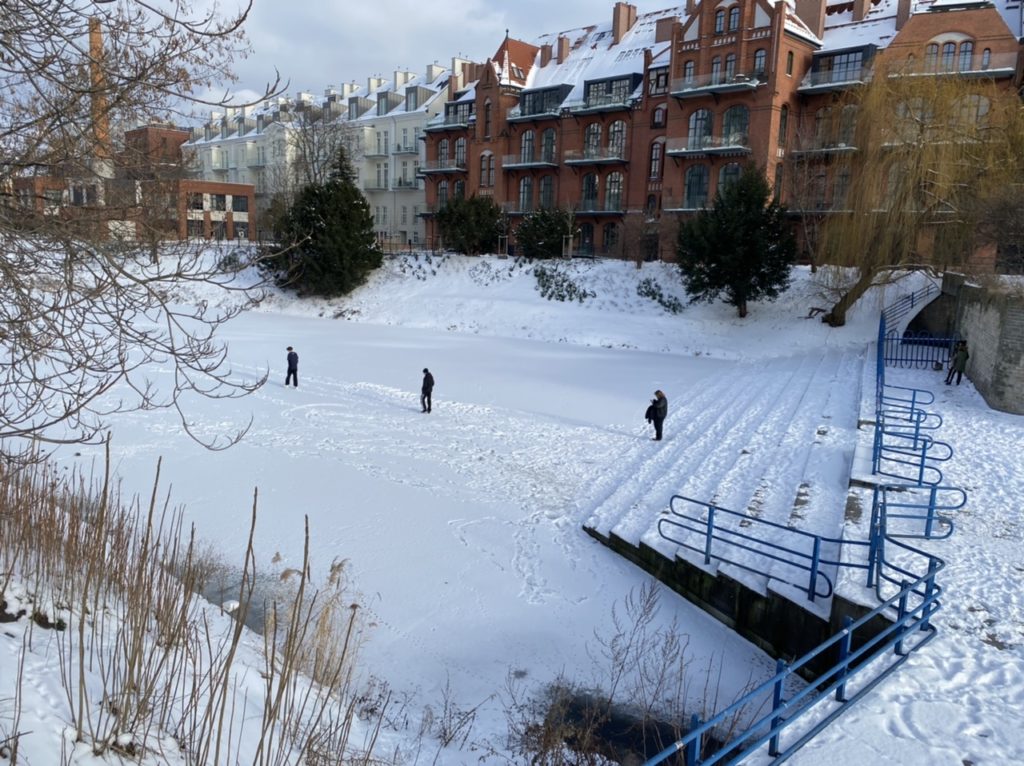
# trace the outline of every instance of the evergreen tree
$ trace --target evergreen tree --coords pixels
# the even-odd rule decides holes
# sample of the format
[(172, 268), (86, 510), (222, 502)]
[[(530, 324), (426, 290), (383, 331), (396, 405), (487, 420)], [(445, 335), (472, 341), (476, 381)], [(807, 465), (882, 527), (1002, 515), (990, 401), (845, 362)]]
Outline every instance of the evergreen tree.
[(302, 294), (329, 297), (346, 294), (364, 282), (371, 271), (381, 266), (382, 254), (377, 244), (368, 203), (355, 183), (355, 177), (345, 151), (341, 148), (324, 183), (311, 183), (301, 189), (292, 205), (276, 223), (276, 233), (284, 254), (268, 262), (268, 268), (273, 271), (279, 284), (293, 287)]
[(711, 208), (703, 210), (680, 227), (677, 252), (684, 285), (693, 302), (704, 300), (710, 302), (722, 297), (728, 304), (736, 307), (741, 318), (747, 316), (747, 302), (763, 298), (773, 300), (788, 286), (795, 250), (795, 240), (785, 219), (785, 209), (772, 199), (769, 185), (763, 173), (755, 167), (746, 167), (737, 181), (718, 189)]
[(529, 258), (554, 258), (562, 256), (564, 236), (572, 234), (574, 227), (573, 212), (560, 209), (542, 209), (527, 214), (516, 230), (516, 239), (519, 254)]
[(499, 237), (503, 229), (503, 218), (501, 209), (491, 197), (474, 196), (469, 198), (457, 197), (448, 201), (437, 214), (437, 225), (446, 247), (467, 255), (476, 255), (496, 251)]

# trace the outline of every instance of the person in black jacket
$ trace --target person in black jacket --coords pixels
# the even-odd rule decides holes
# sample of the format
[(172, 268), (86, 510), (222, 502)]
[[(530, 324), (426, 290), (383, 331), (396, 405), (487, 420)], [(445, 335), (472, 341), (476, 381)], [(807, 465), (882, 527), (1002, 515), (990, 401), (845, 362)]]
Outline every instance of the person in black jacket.
[(287, 349), (287, 370), (285, 386), (287, 387), (291, 381), (297, 389), (298, 384), (297, 381), (298, 355), (290, 345)]
[(421, 391), (421, 407), (423, 413), (430, 413), (432, 408), (431, 396), (434, 385), (434, 378), (428, 369), (424, 367), (423, 374), (424, 374)]
[(655, 433), (653, 440), (662, 440), (663, 433), (662, 429), (664, 420), (667, 416), (668, 406), (666, 395), (660, 390), (656, 390), (654, 400), (653, 398), (645, 414), (646, 419), (654, 425)]

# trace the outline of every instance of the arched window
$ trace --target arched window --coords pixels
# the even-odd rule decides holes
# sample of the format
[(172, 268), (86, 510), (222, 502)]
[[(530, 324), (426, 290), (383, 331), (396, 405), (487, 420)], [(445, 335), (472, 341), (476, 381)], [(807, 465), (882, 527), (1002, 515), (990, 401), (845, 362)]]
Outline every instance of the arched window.
[(729, 31), (738, 31), (740, 19), (740, 10), (739, 6), (733, 6), (729, 11)]
[(849, 188), (850, 180), (850, 169), (845, 167), (839, 170), (836, 176), (833, 190), (832, 209), (844, 209), (846, 206), (846, 200)]
[(813, 148), (818, 149), (826, 146), (829, 136), (830, 108), (826, 107), (822, 107), (815, 112), (813, 135)]
[(519, 188), (519, 193), (518, 210), (521, 212), (530, 212), (533, 208), (533, 181), (532, 177), (526, 176), (520, 179)]
[(724, 9), (720, 9), (716, 11), (714, 18), (714, 34), (722, 34), (725, 30), (726, 13)]
[(438, 207), (442, 207), (446, 205), (448, 201), (449, 185), (447, 180), (441, 180), (437, 186), (437, 201)]
[(730, 53), (725, 58), (725, 73), (724, 77), (726, 82), (731, 82), (735, 76), (736, 72), (736, 54)]
[(731, 184), (739, 180), (741, 173), (741, 166), (737, 163), (728, 163), (722, 167), (719, 174), (718, 187), (720, 193)]
[(520, 162), (529, 163), (534, 161), (534, 152), (535, 134), (532, 129), (528, 129), (522, 134), (520, 142)]
[(780, 109), (779, 134), (779, 145), (784, 148), (787, 144), (788, 138), (788, 124), (789, 110), (788, 105), (783, 104)]
[(662, 178), (662, 174), (664, 150), (664, 139), (658, 139), (653, 142), (650, 149), (649, 178), (653, 180)]
[(714, 56), (711, 62), (711, 78), (710, 80), (711, 84), (719, 84), (722, 80), (722, 62), (720, 56)]
[(587, 255), (592, 255), (594, 251), (594, 233), (593, 224), (589, 223), (582, 223), (579, 228), (579, 234), (580, 238), (579, 245), (579, 253)]
[(614, 252), (619, 240), (619, 233), (617, 224), (613, 222), (609, 222), (604, 225), (603, 230), (603, 247), (606, 254)]
[(626, 125), (625, 121), (617, 120), (610, 125), (608, 133), (608, 140), (609, 156), (621, 158), (625, 158), (626, 130)]
[(925, 58), (924, 62), (926, 71), (936, 71), (938, 63), (938, 59), (939, 47), (937, 43), (929, 43), (925, 49)]
[(596, 210), (598, 198), (598, 179), (596, 174), (588, 173), (582, 179), (581, 210)]
[(464, 167), (466, 163), (466, 148), (467, 144), (466, 139), (459, 137), (455, 143), (455, 163), (457, 167)]
[(971, 71), (973, 67), (973, 57), (974, 43), (971, 41), (964, 41), (960, 43), (959, 54), (959, 60), (958, 67), (959, 71)]
[(450, 154), (450, 147), (449, 140), (446, 138), (440, 140), (438, 144), (438, 160), (446, 162), (449, 158)]
[(645, 206), (645, 211), (648, 216), (652, 216), (656, 213), (657, 209), (657, 196), (653, 194), (648, 194)]
[(652, 117), (652, 121), (651, 126), (655, 128), (665, 127), (667, 120), (667, 109), (665, 105), (659, 105), (653, 110)]
[(947, 42), (942, 45), (941, 67), (942, 71), (953, 71), (956, 49), (956, 43), (952, 42)]
[(554, 176), (546, 175), (540, 179), (539, 186), (539, 207), (542, 209), (551, 209), (555, 207), (554, 188)]
[(685, 62), (683, 70), (683, 79), (686, 84), (692, 84), (695, 77), (695, 62), (691, 60)]
[(759, 49), (755, 51), (754, 58), (754, 74), (759, 77), (765, 74), (766, 70), (766, 53), (765, 49)]
[(991, 66), (991, 49), (985, 48), (982, 53), (981, 69), (986, 70)]
[(585, 157), (590, 158), (598, 157), (600, 154), (602, 129), (600, 123), (592, 123), (585, 129), (584, 142), (584, 149)]
[(619, 172), (614, 172), (609, 174), (606, 180), (605, 201), (604, 209), (610, 211), (616, 211), (621, 210), (622, 195), (623, 187), (623, 174)]
[(700, 149), (705, 147), (711, 135), (712, 120), (710, 111), (706, 109), (698, 109), (692, 113), (689, 119), (689, 124), (687, 149)]
[(455, 181), (453, 185), (453, 198), (458, 199), (465, 199), (465, 181), (460, 179)]
[(487, 187), (494, 187), (495, 183), (495, 158), (493, 155), (489, 155), (489, 159), (486, 170), (487, 174)]
[(553, 128), (547, 128), (542, 132), (541, 150), (542, 154), (541, 158), (543, 162), (552, 163), (556, 163), (556, 130)]
[(697, 165), (689, 168), (686, 173), (685, 180), (685, 193), (684, 208), (689, 209), (705, 208), (708, 195), (708, 167), (703, 165)]
[(492, 105), (489, 99), (484, 103), (484, 117), (483, 124), (484, 138), (488, 140), (491, 136), (492, 124)]
[(854, 146), (854, 137), (856, 125), (857, 109), (856, 105), (848, 104), (842, 108), (840, 118), (839, 133), (838, 140), (840, 145), (849, 146)]
[(722, 132), (723, 144), (731, 146), (746, 146), (748, 142), (749, 112), (748, 107), (741, 105), (730, 107), (724, 114)]
[(484, 187), (493, 186), (494, 160), (494, 156), (489, 152), (485, 152), (480, 157), (480, 170), (479, 187)]
[(788, 51), (786, 58), (786, 76), (792, 76), (794, 67), (794, 54), (792, 51)]

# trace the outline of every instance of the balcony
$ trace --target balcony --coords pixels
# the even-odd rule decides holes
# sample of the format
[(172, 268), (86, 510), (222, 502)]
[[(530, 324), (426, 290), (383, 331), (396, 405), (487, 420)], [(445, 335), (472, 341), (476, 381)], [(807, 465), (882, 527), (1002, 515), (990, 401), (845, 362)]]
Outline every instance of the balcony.
[(502, 169), (549, 168), (557, 167), (558, 163), (557, 153), (553, 150), (548, 151), (519, 153), (514, 155), (504, 155), (502, 158)]
[(398, 191), (407, 191), (419, 189), (419, 181), (416, 179), (398, 178), (393, 181), (392, 189)]
[(666, 155), (676, 157), (731, 156), (737, 156), (751, 154), (748, 132), (733, 132), (725, 136), (709, 136), (669, 138), (666, 143)]
[(584, 114), (623, 110), (627, 109), (629, 105), (629, 94), (596, 94), (592, 95), (583, 102), (574, 104), (569, 107), (571, 113), (576, 114)]
[(386, 158), (388, 154), (386, 147), (381, 147), (365, 148), (363, 152), (363, 157), (368, 159), (375, 158)]
[(677, 98), (696, 98), (711, 94), (735, 93), (754, 90), (766, 81), (766, 74), (762, 71), (752, 71), (745, 73), (738, 73), (728, 77), (722, 72), (673, 80), (670, 91), (671, 95)]
[(870, 69), (866, 67), (846, 67), (837, 69), (821, 71), (812, 71), (807, 73), (797, 90), (802, 93), (820, 93), (834, 91), (841, 91), (853, 87), (859, 86), (870, 80)]
[(982, 51), (968, 57), (957, 56), (947, 59), (940, 57), (907, 62), (901, 65), (893, 67), (889, 72), (889, 77), (912, 76), (958, 76), (966, 78), (980, 78), (1001, 79), (1015, 76), (1017, 61), (1017, 52), (991, 54), (986, 57)]
[(514, 201), (502, 202), (500, 207), (503, 213), (510, 216), (518, 216), (527, 215), (538, 209), (532, 202), (521, 203)]
[(583, 198), (579, 202), (575, 209), (575, 214), (598, 215), (620, 215), (624, 213), (621, 199), (612, 199), (601, 201), (590, 198)]
[(708, 204), (708, 199), (705, 197), (692, 201), (678, 198), (663, 198), (661, 211), (666, 212), (688, 212), (692, 213), (706, 208)]
[(431, 119), (423, 129), (427, 132), (436, 132), (454, 130), (467, 129), (475, 120), (475, 115), (457, 114), (453, 115), (438, 115)]
[(796, 149), (790, 149), (790, 155), (795, 158), (807, 158), (815, 156), (841, 155), (855, 152), (859, 149), (852, 144), (852, 138), (849, 138), (850, 143), (839, 141), (830, 141), (815, 139), (808, 141), (806, 146)]
[(386, 191), (390, 189), (387, 179), (368, 179), (363, 182), (363, 190), (372, 192)]
[(395, 144), (394, 154), (398, 155), (419, 154), (419, 147), (416, 143), (407, 145), (399, 144)]
[(511, 108), (506, 111), (506, 122), (518, 122), (535, 121), (549, 119), (557, 119), (560, 115), (560, 105), (552, 108), (526, 113), (522, 112), (521, 106), (516, 106)]
[(465, 159), (442, 158), (435, 160), (428, 160), (422, 163), (418, 171), (420, 175), (452, 173), (466, 172), (466, 163)]
[(592, 165), (622, 163), (627, 161), (627, 155), (625, 147), (587, 147), (582, 150), (567, 150), (564, 155), (564, 162), (568, 165)]

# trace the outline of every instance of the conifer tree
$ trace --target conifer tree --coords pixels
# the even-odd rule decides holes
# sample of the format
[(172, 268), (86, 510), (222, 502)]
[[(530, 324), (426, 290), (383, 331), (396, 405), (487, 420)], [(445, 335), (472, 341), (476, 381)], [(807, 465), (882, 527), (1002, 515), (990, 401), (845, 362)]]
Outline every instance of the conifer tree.
[(450, 200), (437, 214), (437, 225), (446, 247), (463, 254), (474, 255), (495, 251), (502, 231), (502, 210), (491, 197), (475, 196), (469, 198), (457, 197)]
[(759, 169), (747, 166), (736, 181), (718, 189), (711, 208), (702, 210), (680, 227), (678, 242), (678, 261), (685, 288), (692, 302), (703, 301), (712, 302), (720, 298), (737, 309), (740, 317), (748, 315), (748, 301), (776, 298), (788, 285), (795, 252), (795, 242), (784, 215), (784, 209), (772, 197), (767, 180)]
[(563, 242), (566, 235), (572, 235), (574, 228), (574, 219), (571, 211), (560, 209), (541, 209), (526, 215), (516, 230), (516, 240), (519, 254), (529, 258), (554, 258), (561, 257), (563, 253)]
[(282, 247), (282, 255), (267, 262), (279, 284), (294, 287), (300, 294), (330, 297), (346, 294), (365, 282), (370, 272), (381, 265), (382, 255), (373, 230), (373, 219), (367, 201), (355, 183), (355, 176), (344, 149), (340, 149), (327, 179), (322, 183), (310, 183), (300, 190), (293, 204), (278, 222), (278, 240)]

